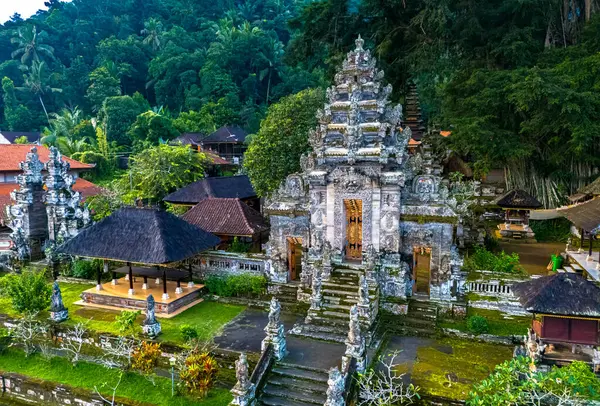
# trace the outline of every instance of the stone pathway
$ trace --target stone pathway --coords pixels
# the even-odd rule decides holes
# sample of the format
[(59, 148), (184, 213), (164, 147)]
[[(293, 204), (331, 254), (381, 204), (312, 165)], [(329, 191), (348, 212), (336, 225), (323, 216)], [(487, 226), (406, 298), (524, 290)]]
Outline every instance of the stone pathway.
[[(260, 353), (261, 349), (261, 342), (265, 337), (265, 333), (264, 329), (268, 321), (268, 311), (253, 309), (246, 309), (225, 326), (221, 334), (214, 339), (215, 343), (221, 348), (234, 351), (256, 352)], [(286, 332), (293, 327), (293, 325), (302, 319), (301, 317), (293, 314), (286, 313), (282, 313), (281, 318), (284, 324)]]

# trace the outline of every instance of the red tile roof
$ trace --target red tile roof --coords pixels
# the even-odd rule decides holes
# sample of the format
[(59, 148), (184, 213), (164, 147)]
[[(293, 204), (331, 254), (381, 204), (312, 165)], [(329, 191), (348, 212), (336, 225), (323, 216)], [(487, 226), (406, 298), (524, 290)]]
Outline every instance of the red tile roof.
[(203, 150), (200, 152), (204, 153), (207, 158), (211, 161), (212, 165), (231, 165), (230, 163), (219, 156), (218, 157), (217, 153), (210, 150)]
[(443, 137), (447, 137), (451, 135), (453, 133), (450, 131), (440, 131), (440, 135)]
[[(0, 183), (0, 226), (5, 225), (6, 219), (6, 206), (7, 206), (13, 203), (10, 197), (10, 194), (13, 190), (18, 189), (18, 184), (14, 183)], [(83, 198), (96, 195), (102, 192), (102, 188), (82, 178), (77, 178), (73, 188), (75, 191), (80, 192)]]
[[(48, 161), (49, 154), (49, 150), (47, 147), (27, 144), (0, 144), (0, 172), (16, 171), (20, 171), (19, 163), (26, 159), (26, 155), (33, 147), (37, 148), (40, 161), (44, 163)], [(72, 169), (90, 169), (94, 167), (93, 165), (82, 163), (67, 157), (63, 157), (64, 160), (69, 163)]]
[(262, 231), (268, 230), (269, 228), (261, 214), (237, 198), (209, 198), (201, 201), (183, 215), (183, 219), (205, 230), (214, 234), (244, 236), (251, 236)]

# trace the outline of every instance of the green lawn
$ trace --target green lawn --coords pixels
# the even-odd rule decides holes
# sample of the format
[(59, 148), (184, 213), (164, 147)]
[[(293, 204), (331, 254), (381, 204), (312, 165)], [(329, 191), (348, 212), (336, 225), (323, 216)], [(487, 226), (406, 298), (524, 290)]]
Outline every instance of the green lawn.
[[(206, 301), (198, 304), (178, 315), (170, 319), (159, 318), (163, 332), (159, 337), (159, 341), (182, 344), (183, 340), (179, 331), (180, 326), (186, 324), (196, 327), (201, 339), (208, 340), (214, 337), (224, 326), (241, 312), (246, 307)], [(86, 322), (87, 329), (99, 332), (119, 334), (114, 322), (119, 312), (92, 308), (72, 304), (79, 300), (82, 292), (92, 287), (94, 285), (73, 283), (60, 283), (64, 303), (69, 310), (70, 318), (63, 324), (73, 325), (79, 322)], [(0, 312), (15, 316), (20, 315), (13, 310), (10, 299), (0, 296)], [(45, 318), (49, 316), (47, 311), (42, 313), (40, 317)], [(139, 319), (139, 326), (144, 318), (143, 314)]]
[[(69, 385), (76, 388), (80, 388), (93, 391), (95, 386), (100, 386), (105, 383), (107, 389), (100, 389), (103, 394), (111, 395), (112, 391), (108, 388), (114, 386), (118, 380), (119, 371), (114, 369), (108, 369), (98, 365), (81, 362), (74, 368), (68, 360), (58, 357), (46, 360), (37, 354), (26, 358), (21, 351), (11, 349), (0, 355), (0, 371), (18, 373), (39, 379), (44, 381)], [(148, 379), (134, 373), (125, 374), (117, 392), (117, 396), (124, 398), (155, 405), (183, 406), (200, 404), (204, 406), (223, 406), (228, 405), (232, 398), (228, 390), (222, 389), (214, 389), (210, 392), (209, 397), (201, 401), (181, 395), (171, 398), (171, 381), (167, 378), (157, 378), (155, 387)]]
[[(528, 329), (531, 325), (531, 318), (526, 316), (517, 316), (507, 315), (499, 311), (474, 308), (468, 308), (467, 318), (474, 315), (479, 315), (484, 317), (488, 320), (489, 329), (488, 334), (503, 336), (507, 336), (516, 335), (521, 336), (526, 334)], [(468, 332), (466, 317), (464, 320), (444, 320), (439, 323), (439, 327), (446, 328), (456, 329), (464, 332)]]

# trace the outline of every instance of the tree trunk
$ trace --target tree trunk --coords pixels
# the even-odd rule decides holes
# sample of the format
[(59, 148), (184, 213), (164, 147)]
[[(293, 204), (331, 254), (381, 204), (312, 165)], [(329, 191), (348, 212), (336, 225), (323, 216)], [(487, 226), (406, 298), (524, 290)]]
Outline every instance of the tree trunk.
[(266, 104), (268, 107), (269, 102), (270, 90), (271, 80), (272, 70), (273, 69), (269, 68), (268, 86), (267, 89), (266, 100)]
[(50, 125), (49, 116), (47, 111), (45, 105), (41, 96), (41, 94), (38, 94), (38, 97), (42, 106), (47, 119), (49, 125)]
[(592, 0), (584, 0), (585, 4), (585, 21), (587, 22), (589, 21), (591, 17), (592, 5)]

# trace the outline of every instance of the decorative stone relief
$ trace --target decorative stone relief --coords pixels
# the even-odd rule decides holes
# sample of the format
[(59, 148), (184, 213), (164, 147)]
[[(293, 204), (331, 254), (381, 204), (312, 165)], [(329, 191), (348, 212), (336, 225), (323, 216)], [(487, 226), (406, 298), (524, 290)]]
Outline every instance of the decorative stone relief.
[(323, 406), (345, 406), (346, 404), (343, 397), (345, 386), (344, 378), (340, 371), (338, 367), (334, 367), (329, 370), (328, 376), (328, 380), (327, 399)]
[[(366, 365), (366, 345), (364, 336), (362, 334), (359, 320), (358, 305), (353, 305), (350, 310), (350, 317), (348, 337), (345, 342), (346, 348), (345, 356), (346, 358), (345, 362), (350, 362), (350, 358), (356, 358), (357, 372), (362, 373), (365, 371)], [(346, 369), (343, 365), (342, 369)]]

